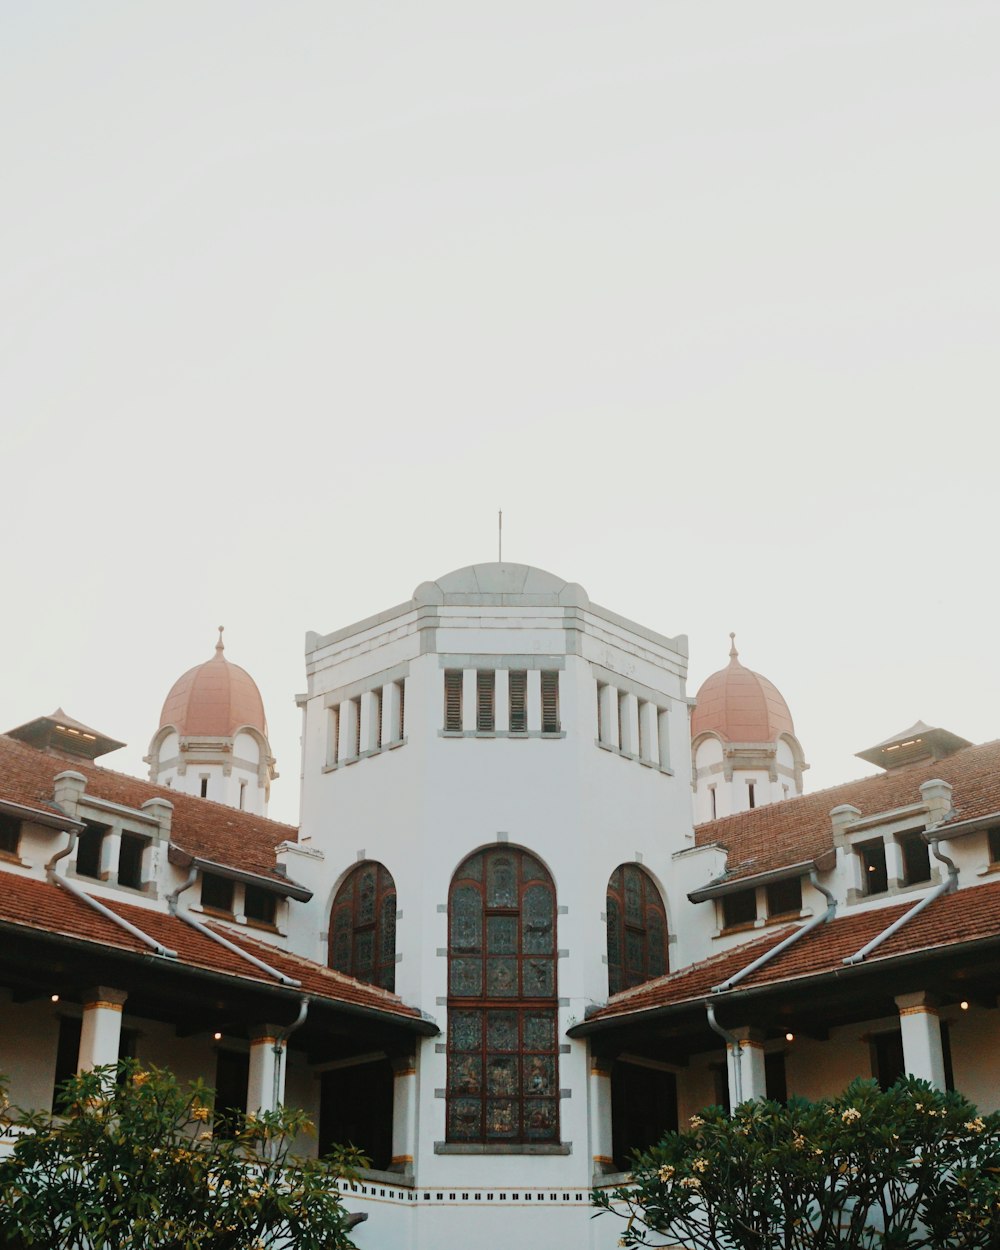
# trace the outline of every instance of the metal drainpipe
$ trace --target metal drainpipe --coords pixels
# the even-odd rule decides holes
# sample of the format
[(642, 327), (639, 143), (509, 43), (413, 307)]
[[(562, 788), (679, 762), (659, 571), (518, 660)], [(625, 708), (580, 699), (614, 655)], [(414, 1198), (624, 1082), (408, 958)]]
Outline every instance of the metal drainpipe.
[(705, 1000), (708, 1022), (713, 1031), (723, 1038), (733, 1057), (732, 1068), (734, 1080), (734, 1087), (735, 1103), (731, 1110), (742, 1103), (742, 1047), (739, 1040), (734, 1035), (719, 1024), (715, 1015), (714, 1003), (710, 1000)]
[(844, 958), (843, 963), (849, 965), (861, 963), (874, 950), (936, 900), (957, 888), (958, 868), (950, 858), (941, 853), (938, 846), (940, 839), (937, 835), (926, 835), (932, 855), (948, 869), (948, 876), (927, 895), (895, 921), (852, 955)]
[(290, 1035), (302, 1026), (305, 1022), (309, 1007), (309, 996), (303, 995), (300, 1001), (300, 1006), (297, 1018), (288, 1026), (277, 1034), (272, 1048), (275, 1059), (274, 1065), (273, 1084), (272, 1110), (278, 1110), (281, 1076), (281, 1067), (287, 1041)]

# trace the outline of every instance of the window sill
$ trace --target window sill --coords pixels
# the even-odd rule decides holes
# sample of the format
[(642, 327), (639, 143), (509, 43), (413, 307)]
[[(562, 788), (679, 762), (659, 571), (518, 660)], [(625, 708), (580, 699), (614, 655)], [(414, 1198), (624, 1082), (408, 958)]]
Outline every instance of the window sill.
[(572, 1153), (572, 1143), (468, 1143), (434, 1142), (434, 1153), (440, 1155), (492, 1155), (567, 1156)]
[(608, 753), (636, 763), (667, 776), (674, 776), (674, 770), (655, 760), (647, 759), (637, 754), (626, 751), (610, 743), (604, 742), (599, 739), (594, 739), (595, 746)]
[(328, 763), (323, 766), (322, 773), (329, 773), (337, 771), (366, 759), (378, 756), (397, 749), (407, 744), (408, 738), (404, 736), (403, 738), (384, 743), (379, 747), (361, 752), (355, 755), (341, 759), (333, 763)]
[(517, 740), (534, 739), (557, 740), (567, 737), (566, 731), (546, 731), (540, 730), (520, 731), (498, 730), (489, 731), (471, 730), (465, 731), (438, 729), (438, 736), (442, 738), (453, 739), (475, 738), (486, 739), (512, 739)]

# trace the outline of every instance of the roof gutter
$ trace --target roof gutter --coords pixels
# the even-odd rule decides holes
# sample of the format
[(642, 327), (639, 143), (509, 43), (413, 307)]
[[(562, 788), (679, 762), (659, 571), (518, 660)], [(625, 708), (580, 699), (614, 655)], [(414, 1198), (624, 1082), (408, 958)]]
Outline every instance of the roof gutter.
[(301, 982), (288, 976), (197, 920), (189, 912), (179, 910), (178, 902), (180, 894), (195, 883), (198, 867), (197, 862), (192, 862), (187, 880), (167, 897), (167, 901), (170, 914), (211, 940), (265, 973), (283, 985), (296, 988), (301, 987)]
[(7, 800), (0, 800), (0, 812), (18, 819), (68, 832), (73, 831), (79, 832), (85, 828), (84, 822), (76, 820), (64, 814), (33, 808)]
[(228, 879), (261, 887), (299, 901), (309, 901), (313, 896), (313, 892), (288, 878), (280, 880), (276, 877), (245, 871), (198, 856), (186, 851), (172, 841), (168, 848), (168, 861), (176, 866), (186, 868), (193, 866), (200, 869)]
[(827, 923), (835, 914), (837, 905), (835, 896), (818, 881), (816, 870), (814, 867), (809, 874), (810, 881), (814, 888), (825, 896), (827, 903), (825, 911), (819, 915), (815, 916), (780, 942), (724, 981), (713, 987), (711, 991), (713, 995), (725, 993), (799, 941), (821, 925)]
[(754, 888), (789, 879), (817, 871), (825, 872), (834, 869), (836, 861), (836, 852), (832, 849), (815, 858), (748, 876), (729, 878), (724, 876), (700, 888), (688, 893), (687, 898), (694, 903), (699, 903), (712, 898), (724, 896), (741, 890)]
[(164, 946), (155, 939), (58, 873), (55, 867), (56, 863), (71, 853), (77, 840), (78, 829), (70, 829), (68, 845), (61, 851), (52, 856), (46, 865), (46, 877), (49, 882), (67, 892), (153, 950), (157, 954), (164, 958), (175, 960), (179, 957), (176, 951)]
[(939, 835), (926, 832), (922, 835), (929, 844), (931, 852), (935, 858), (946, 866), (949, 875), (941, 882), (934, 889), (896, 920), (853, 954), (844, 958), (843, 962), (850, 965), (861, 963), (872, 952), (939, 898), (957, 889), (958, 870), (952, 859), (939, 852)]

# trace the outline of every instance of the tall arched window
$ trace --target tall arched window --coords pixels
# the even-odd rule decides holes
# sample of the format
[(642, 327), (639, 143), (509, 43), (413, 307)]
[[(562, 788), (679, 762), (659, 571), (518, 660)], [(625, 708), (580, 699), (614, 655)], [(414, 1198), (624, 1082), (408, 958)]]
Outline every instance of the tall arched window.
[(657, 886), (647, 872), (637, 864), (621, 864), (610, 876), (607, 893), (607, 937), (609, 988), (611, 994), (643, 983), (667, 972), (667, 922), (665, 908)]
[(461, 863), (452, 880), (449, 901), (447, 1140), (491, 1144), (555, 1142), (559, 1139), (558, 1090), (556, 896), (551, 876), (539, 861), (521, 849), (505, 846), (478, 852)]
[(328, 961), (330, 966), (361, 981), (390, 990), (395, 988), (396, 904), (396, 889), (392, 876), (384, 866), (374, 861), (362, 861), (351, 871), (336, 894), (331, 914)]

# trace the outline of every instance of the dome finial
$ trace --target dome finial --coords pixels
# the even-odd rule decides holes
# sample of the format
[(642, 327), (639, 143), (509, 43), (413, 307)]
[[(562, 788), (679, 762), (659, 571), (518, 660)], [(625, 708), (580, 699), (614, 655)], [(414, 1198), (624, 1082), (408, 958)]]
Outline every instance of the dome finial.
[(731, 646), (729, 654), (732, 661), (738, 658), (738, 651), (735, 645), (735, 632), (730, 632)]
[(224, 650), (223, 634), (225, 626), (218, 626), (219, 636), (215, 649), (217, 654), (221, 655)]

